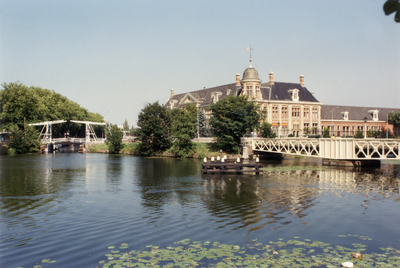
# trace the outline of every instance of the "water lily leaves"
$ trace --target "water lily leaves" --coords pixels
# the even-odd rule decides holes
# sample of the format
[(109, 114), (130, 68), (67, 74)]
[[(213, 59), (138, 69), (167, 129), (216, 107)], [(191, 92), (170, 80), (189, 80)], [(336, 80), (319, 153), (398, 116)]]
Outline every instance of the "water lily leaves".
[(191, 239), (186, 239), (182, 240), (174, 243), (188, 244), (189, 244), (190, 240)]
[(40, 262), (45, 263), (54, 263), (57, 261), (55, 260), (48, 259), (44, 259)]
[[(266, 246), (254, 239), (249, 245), (244, 246), (207, 241), (203, 243), (199, 241), (190, 242), (190, 240), (186, 239), (176, 242), (178, 244), (183, 244), (183, 246), (168, 247), (162, 248), (155, 246), (147, 246), (146, 250), (134, 250), (124, 253), (113, 254), (106, 254), (109, 263), (99, 262), (104, 267), (191, 267), (197, 266), (202, 267), (268, 267), (272, 266), (279, 267), (337, 267), (351, 259), (355, 266), (360, 267), (376, 266), (377, 263), (382, 263), (386, 266), (400, 266), (400, 251), (390, 247), (379, 249), (385, 254), (363, 254), (363, 259), (352, 258), (352, 252), (366, 250), (367, 246), (359, 243), (352, 243), (352, 249), (338, 245), (334, 247), (327, 243), (307, 239), (300, 241), (295, 238), (285, 242), (283, 238), (276, 241), (270, 241)], [(352, 235), (344, 235), (352, 239), (360, 239), (360, 237)], [(116, 250), (112, 250), (111, 253), (117, 252)]]
[(128, 248), (128, 244), (126, 243), (122, 243), (119, 248), (120, 249), (127, 249)]

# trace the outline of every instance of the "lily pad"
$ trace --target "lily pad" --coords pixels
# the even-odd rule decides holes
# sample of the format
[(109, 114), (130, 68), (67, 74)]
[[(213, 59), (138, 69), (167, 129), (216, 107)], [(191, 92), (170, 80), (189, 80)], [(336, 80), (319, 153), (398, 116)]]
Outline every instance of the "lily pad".
[[(190, 242), (189, 238), (176, 242), (184, 245), (180, 246), (160, 248), (157, 246), (151, 246), (144, 250), (133, 250), (128, 252), (105, 256), (111, 258), (108, 263), (104, 263), (103, 267), (191, 267), (195, 266), (204, 267), (232, 267), (236, 266), (253, 267), (268, 267), (272, 266), (281, 267), (336, 267), (342, 263), (348, 261), (355, 248), (359, 251), (366, 250), (367, 246), (356, 242), (351, 245), (355, 247), (351, 249), (338, 245), (332, 246), (325, 242), (306, 240), (300, 241), (295, 238), (285, 242), (282, 238), (275, 241), (270, 241), (268, 245), (264, 245), (260, 242), (255, 243), (251, 243), (245, 246), (222, 244), (216, 241), (213, 242), (207, 241), (202, 244), (200, 241)], [(363, 254), (363, 259), (353, 259), (353, 263), (358, 267), (362, 267), (375, 266), (377, 262), (382, 263), (386, 266), (400, 266), (400, 251), (390, 247), (380, 249), (386, 254)], [(346, 235), (347, 239), (359, 240), (359, 237)], [(255, 238), (252, 242), (256, 242)]]

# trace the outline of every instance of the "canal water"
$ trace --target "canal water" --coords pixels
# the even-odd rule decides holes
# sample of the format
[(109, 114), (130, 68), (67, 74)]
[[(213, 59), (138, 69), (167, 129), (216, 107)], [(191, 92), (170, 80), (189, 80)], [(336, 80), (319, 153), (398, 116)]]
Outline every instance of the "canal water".
[[(382, 247), (400, 248), (400, 197), (399, 192), (400, 164), (383, 164), (381, 169), (330, 168), (322, 166), (320, 160), (305, 158), (286, 158), (281, 161), (263, 160), (263, 165), (269, 169), (262, 175), (201, 175), (201, 161), (191, 159), (151, 158), (117, 155), (62, 153), (44, 155), (30, 155), (0, 156), (0, 267), (33, 267), (38, 264), (44, 267), (96, 267), (109, 251), (108, 247), (128, 243), (129, 249), (144, 250), (147, 245), (170, 246), (175, 242), (185, 239), (226, 243), (244, 246), (256, 240), (262, 243), (295, 237), (320, 241), (334, 245), (349, 246), (353, 243), (360, 243), (360, 237), (367, 237), (363, 243), (368, 245), (367, 252), (376, 252)], [(43, 259), (54, 260), (55, 264), (41, 263)]]

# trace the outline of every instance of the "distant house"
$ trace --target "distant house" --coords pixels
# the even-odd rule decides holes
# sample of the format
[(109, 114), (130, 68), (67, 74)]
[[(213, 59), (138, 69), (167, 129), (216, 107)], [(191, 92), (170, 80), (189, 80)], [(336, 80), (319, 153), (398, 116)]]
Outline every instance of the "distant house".
[[(165, 105), (171, 109), (178, 108), (182, 108), (189, 104), (193, 104), (204, 112), (206, 118), (209, 119), (211, 115), (210, 105), (219, 101), (228, 96), (234, 96), (238, 95), (245, 96), (259, 104), (262, 112), (266, 121), (271, 123), (276, 133), (281, 137), (291, 134), (295, 136), (301, 136), (309, 134), (321, 134), (325, 126), (331, 131), (331, 135), (340, 136), (354, 135), (357, 129), (363, 130), (365, 125), (367, 129), (384, 131), (387, 129), (386, 122), (388, 112), (392, 112), (400, 111), (400, 109), (324, 105), (316, 99), (310, 91), (305, 86), (304, 76), (301, 75), (298, 83), (289, 82), (274, 82), (274, 73), (270, 71), (268, 82), (262, 83), (257, 70), (252, 65), (252, 61), (250, 58), (250, 66), (244, 71), (241, 79), (240, 72), (236, 74), (234, 83), (178, 94), (174, 94), (173, 88), (170, 94), (170, 98)], [(393, 126), (389, 125), (389, 130), (393, 131)], [(364, 118), (368, 119), (364, 123)]]
[(388, 114), (400, 111), (400, 109), (370, 107), (345, 106), (330, 105), (322, 105), (322, 118), (321, 122), (322, 128), (326, 127), (329, 129), (331, 136), (354, 136), (358, 129), (364, 132), (382, 132), (383, 134), (394, 135), (394, 129), (393, 125), (387, 123)]

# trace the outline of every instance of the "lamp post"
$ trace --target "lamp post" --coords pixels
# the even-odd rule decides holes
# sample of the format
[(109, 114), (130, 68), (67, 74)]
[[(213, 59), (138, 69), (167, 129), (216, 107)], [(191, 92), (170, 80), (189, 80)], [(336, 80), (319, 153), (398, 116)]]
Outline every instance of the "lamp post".
[(368, 119), (366, 118), (368, 117), (364, 117), (363, 122), (364, 120), (364, 140), (366, 137), (366, 132), (367, 134), (366, 129), (366, 124)]
[(388, 118), (389, 113), (393, 113), (388, 111), (387, 112), (387, 118), (386, 122), (387, 120), (386, 133), (386, 137), (388, 140), (388, 126), (389, 116)]
[(388, 115), (389, 112), (387, 112), (387, 118), (386, 122), (387, 120), (386, 133), (386, 137), (388, 140), (388, 118), (389, 120)]
[(335, 129), (333, 123), (333, 113), (334, 109), (338, 108), (340, 107), (332, 107), (331, 114), (332, 112), (332, 120), (331, 118), (332, 122), (332, 127), (331, 127), (333, 131), (332, 135), (333, 133), (333, 135), (330, 136), (335, 136)]
[(280, 138), (280, 127), (281, 123), (279, 121), (278, 123), (278, 138)]

